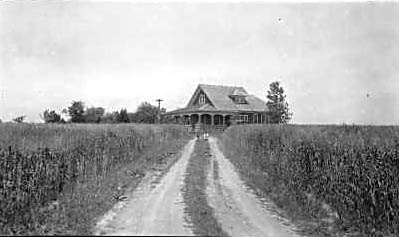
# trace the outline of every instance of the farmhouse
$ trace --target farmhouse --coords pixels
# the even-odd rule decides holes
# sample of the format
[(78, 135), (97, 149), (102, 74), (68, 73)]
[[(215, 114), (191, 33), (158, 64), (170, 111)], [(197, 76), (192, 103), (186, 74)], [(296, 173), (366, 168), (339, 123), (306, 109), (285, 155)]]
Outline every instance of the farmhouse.
[(252, 123), (265, 123), (267, 108), (265, 102), (256, 96), (248, 94), (246, 90), (242, 87), (229, 86), (213, 85), (199, 84), (186, 107), (166, 113), (167, 118), (172, 119), (175, 123), (184, 125), (188, 128), (215, 129), (223, 129), (231, 124)]

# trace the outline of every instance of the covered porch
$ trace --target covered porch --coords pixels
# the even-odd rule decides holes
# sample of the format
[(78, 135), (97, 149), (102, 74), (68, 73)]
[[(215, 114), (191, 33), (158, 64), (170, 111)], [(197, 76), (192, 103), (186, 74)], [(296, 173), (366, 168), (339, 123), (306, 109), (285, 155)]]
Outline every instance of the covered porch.
[(168, 115), (173, 117), (174, 123), (184, 125), (188, 129), (198, 129), (223, 130), (227, 127), (234, 124), (247, 124), (266, 123), (266, 117), (265, 113), (260, 112), (240, 113), (228, 113), (208, 112), (206, 113), (196, 113), (178, 114)]

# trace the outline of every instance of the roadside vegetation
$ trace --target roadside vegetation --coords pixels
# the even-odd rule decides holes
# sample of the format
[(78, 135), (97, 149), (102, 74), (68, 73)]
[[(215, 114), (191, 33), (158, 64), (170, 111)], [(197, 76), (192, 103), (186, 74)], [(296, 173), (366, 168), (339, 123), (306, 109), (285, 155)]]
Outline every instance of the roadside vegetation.
[(206, 195), (207, 179), (207, 175), (211, 160), (210, 147), (207, 140), (201, 140), (197, 139), (194, 150), (188, 164), (184, 183), (183, 195), (183, 199), (185, 203), (185, 211), (190, 218), (193, 225), (193, 233), (200, 236), (228, 236), (222, 229), (220, 225), (215, 218), (213, 209), (208, 204)]
[(156, 126), (152, 125), (131, 125), (127, 124), (109, 125), (89, 125), (67, 124), (63, 125), (35, 124), (0, 124), (0, 201), (0, 234), (12, 235), (53, 234), (89, 234), (96, 218), (103, 214), (114, 204), (122, 199), (124, 190), (138, 182), (148, 169), (159, 163), (169, 162), (169, 157), (180, 150), (189, 138), (183, 129), (177, 126), (169, 125)]
[[(163, 123), (167, 122), (162, 116), (159, 120), (159, 115), (166, 112), (166, 108), (159, 108), (147, 102), (143, 102), (137, 107), (136, 112), (129, 112), (124, 107), (117, 111), (108, 112), (102, 107), (94, 107), (96, 106), (87, 107), (83, 101), (72, 101), (71, 105), (68, 108), (64, 109), (59, 113), (51, 109), (46, 109), (41, 115), (41, 119), (46, 123), (104, 123), (108, 124), (121, 123), (144, 123), (148, 124)], [(25, 115), (14, 119), (14, 122), (22, 123), (25, 117)]]
[(316, 236), (341, 236), (346, 233), (358, 236), (399, 236), (399, 128), (392, 126), (348, 126), (284, 125), (243, 125), (230, 127), (221, 137), (220, 142), (225, 155), (234, 163), (244, 179), (258, 194), (269, 198), (295, 223), (302, 227), (306, 234)]

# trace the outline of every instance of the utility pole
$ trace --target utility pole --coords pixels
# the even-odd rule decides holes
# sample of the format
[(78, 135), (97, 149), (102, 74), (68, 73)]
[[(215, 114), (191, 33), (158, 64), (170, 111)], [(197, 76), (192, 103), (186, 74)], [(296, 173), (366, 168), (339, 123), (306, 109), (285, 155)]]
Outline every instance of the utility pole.
[(164, 101), (161, 99), (156, 99), (156, 100), (158, 103), (158, 119), (157, 120), (158, 124), (160, 124), (161, 116), (160, 117), (161, 111), (161, 106), (160, 105), (161, 101)]

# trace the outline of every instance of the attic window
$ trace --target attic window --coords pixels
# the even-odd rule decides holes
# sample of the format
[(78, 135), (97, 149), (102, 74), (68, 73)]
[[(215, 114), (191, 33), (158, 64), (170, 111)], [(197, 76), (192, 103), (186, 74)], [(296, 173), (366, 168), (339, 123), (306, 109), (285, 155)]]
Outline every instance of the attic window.
[(205, 95), (204, 94), (200, 94), (199, 99), (199, 104), (201, 105), (205, 104), (206, 100), (205, 99)]
[(245, 98), (245, 96), (231, 96), (232, 99), (235, 103), (240, 104), (247, 104), (247, 102)]
[(246, 102), (245, 97), (241, 96), (237, 97), (237, 102), (240, 104), (245, 104)]

